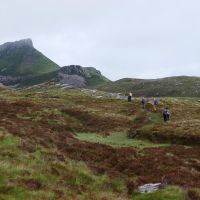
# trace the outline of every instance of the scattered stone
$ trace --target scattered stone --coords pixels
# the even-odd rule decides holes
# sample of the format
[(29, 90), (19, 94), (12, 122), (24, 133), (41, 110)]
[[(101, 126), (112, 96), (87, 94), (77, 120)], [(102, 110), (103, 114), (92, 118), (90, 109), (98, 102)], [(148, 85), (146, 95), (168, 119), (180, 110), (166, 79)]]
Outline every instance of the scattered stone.
[(98, 99), (102, 99), (104, 97), (102, 96), (97, 96), (96, 98)]
[(163, 184), (159, 183), (154, 183), (156, 184), (149, 183), (151, 184), (146, 184), (142, 186), (141, 186), (138, 188), (140, 193), (149, 193), (154, 192), (158, 190), (163, 188)]

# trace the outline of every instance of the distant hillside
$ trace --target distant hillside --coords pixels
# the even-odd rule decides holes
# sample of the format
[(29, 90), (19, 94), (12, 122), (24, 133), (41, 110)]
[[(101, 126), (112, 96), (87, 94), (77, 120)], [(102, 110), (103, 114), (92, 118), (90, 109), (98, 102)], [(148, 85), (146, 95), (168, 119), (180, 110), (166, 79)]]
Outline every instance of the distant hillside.
[(103, 85), (97, 88), (104, 91), (115, 92), (126, 93), (130, 91), (132, 91), (135, 96), (183, 96), (181, 97), (188, 96), (200, 96), (200, 77), (179, 76), (177, 77), (171, 77), (159, 79), (133, 79), (129, 78), (123, 79)]

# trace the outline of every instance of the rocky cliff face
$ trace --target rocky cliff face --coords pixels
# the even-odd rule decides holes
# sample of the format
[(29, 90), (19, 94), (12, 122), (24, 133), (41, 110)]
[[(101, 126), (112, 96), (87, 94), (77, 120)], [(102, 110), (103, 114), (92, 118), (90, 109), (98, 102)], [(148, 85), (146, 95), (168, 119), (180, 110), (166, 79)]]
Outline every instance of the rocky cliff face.
[(14, 49), (18, 49), (22, 48), (27, 47), (33, 48), (33, 43), (31, 39), (24, 39), (19, 41), (13, 42), (9, 42), (5, 43), (2, 45), (0, 45), (0, 56), (1, 54), (1, 53), (5, 52), (9, 51), (8, 52)]
[(63, 74), (72, 75), (77, 75), (82, 77), (86, 77), (86, 72), (84, 68), (78, 65), (68, 65), (70, 66), (65, 66), (61, 68), (59, 72)]

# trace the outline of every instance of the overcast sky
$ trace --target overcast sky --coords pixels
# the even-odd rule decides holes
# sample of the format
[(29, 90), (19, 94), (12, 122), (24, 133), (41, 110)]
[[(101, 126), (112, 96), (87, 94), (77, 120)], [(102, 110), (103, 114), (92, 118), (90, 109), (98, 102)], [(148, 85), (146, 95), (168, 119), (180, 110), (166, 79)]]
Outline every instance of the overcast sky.
[(104, 75), (113, 80), (125, 77), (150, 78), (162, 77), (176, 75), (189, 75), (200, 76), (200, 0), (0, 0), (0, 44), (4, 43), (8, 41), (13, 41), (25, 38), (30, 38), (34, 41), (34, 46), (48, 57), (61, 66), (72, 64), (78, 64), (84, 66), (93, 66), (102, 71)]

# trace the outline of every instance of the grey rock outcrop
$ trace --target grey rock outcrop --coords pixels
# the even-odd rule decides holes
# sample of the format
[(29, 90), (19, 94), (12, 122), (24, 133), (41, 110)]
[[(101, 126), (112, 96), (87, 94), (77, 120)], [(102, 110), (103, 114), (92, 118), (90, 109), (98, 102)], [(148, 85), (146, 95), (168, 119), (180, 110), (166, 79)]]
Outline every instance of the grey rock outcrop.
[(149, 183), (151, 184), (146, 184), (142, 186), (141, 186), (138, 188), (140, 193), (151, 193), (156, 191), (160, 189), (163, 189), (164, 187), (164, 185), (160, 183), (154, 183), (156, 184)]
[(84, 87), (86, 84), (84, 77), (83, 77), (76, 75), (70, 75), (59, 72), (58, 75), (59, 82), (62, 84), (66, 84), (70, 85), (74, 87)]
[(87, 75), (84, 68), (78, 65), (72, 65), (68, 66), (65, 66), (60, 69), (58, 75), (58, 80), (61, 84), (65, 84), (72, 85), (74, 87), (83, 87), (86, 85), (86, 81), (85, 78)]
[(0, 83), (1, 83), (6, 86), (14, 86), (19, 84), (20, 82), (28, 80), (31, 78), (32, 78), (32, 76), (20, 77), (5, 76), (0, 75)]
[(87, 74), (84, 68), (78, 65), (68, 65), (70, 66), (65, 66), (61, 68), (59, 73), (61, 74), (74, 75), (80, 76), (82, 77), (86, 77), (87, 75)]
[(33, 43), (31, 39), (22, 39), (24, 40), (20, 40), (15, 42), (8, 42), (1, 45), (0, 46), (0, 53), (5, 51), (9, 49), (9, 50), (12, 49), (24, 47), (33, 47)]
[(99, 71), (92, 67), (83, 67), (79, 65), (68, 65), (70, 66), (65, 66), (61, 68), (60, 69), (58, 73), (58, 81), (62, 84), (68, 84), (73, 86), (74, 87), (83, 87), (87, 86), (89, 80), (90, 80), (93, 78), (98, 80), (99, 79), (103, 77), (100, 71)]

